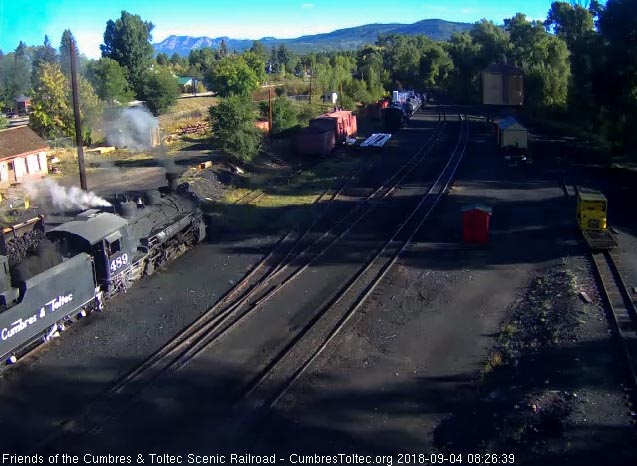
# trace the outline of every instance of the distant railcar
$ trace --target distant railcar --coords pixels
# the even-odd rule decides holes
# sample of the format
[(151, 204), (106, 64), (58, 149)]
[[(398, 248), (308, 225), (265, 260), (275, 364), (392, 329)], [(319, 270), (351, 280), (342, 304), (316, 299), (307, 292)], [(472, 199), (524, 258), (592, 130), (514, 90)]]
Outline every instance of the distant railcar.
[(402, 106), (393, 104), (388, 107), (382, 110), (383, 120), (384, 126), (387, 131), (397, 131), (401, 129), (405, 124), (406, 116), (405, 112)]
[(311, 127), (309, 128), (305, 128), (295, 135), (295, 146), (298, 155), (305, 155), (310, 156), (314, 155), (323, 156), (328, 154), (333, 151), (336, 145), (335, 131), (318, 127)]
[(608, 228), (607, 219), (608, 202), (606, 197), (602, 193), (598, 191), (577, 187), (577, 218), (578, 226), (590, 248), (594, 250), (607, 250), (617, 246), (617, 241)]
[(356, 137), (357, 133), (357, 123), (356, 116), (350, 111), (339, 110), (334, 112), (327, 113), (311, 120), (309, 124), (309, 128), (319, 128), (334, 132), (337, 144), (346, 142), (346, 139)]

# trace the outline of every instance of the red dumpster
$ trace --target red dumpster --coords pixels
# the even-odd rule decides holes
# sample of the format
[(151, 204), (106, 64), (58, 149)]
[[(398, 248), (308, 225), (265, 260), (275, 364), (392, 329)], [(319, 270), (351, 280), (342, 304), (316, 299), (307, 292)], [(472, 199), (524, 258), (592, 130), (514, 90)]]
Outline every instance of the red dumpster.
[(492, 208), (481, 205), (470, 205), (462, 208), (463, 216), (463, 236), (464, 242), (469, 243), (485, 244), (488, 243), (489, 237), (489, 232), (490, 220)]

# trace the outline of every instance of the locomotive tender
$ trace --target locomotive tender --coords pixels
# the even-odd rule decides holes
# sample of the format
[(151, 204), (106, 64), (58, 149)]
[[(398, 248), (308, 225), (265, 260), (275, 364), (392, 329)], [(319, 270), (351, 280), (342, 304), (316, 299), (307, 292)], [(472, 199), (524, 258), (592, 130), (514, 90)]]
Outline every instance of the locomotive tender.
[(157, 267), (177, 257), (203, 240), (206, 234), (206, 227), (198, 198), (188, 190), (188, 184), (176, 185), (177, 174), (169, 172), (167, 187), (116, 200), (112, 212), (90, 209), (48, 231), (35, 247), (31, 247), (30, 254), (18, 259), (7, 257), (16, 243), (37, 232), (41, 237), (44, 230), (43, 216), (17, 226), (5, 229), (0, 236), (0, 357), (10, 363), (17, 362), (17, 356), (40, 342), (49, 340), (63, 330), (66, 322), (103, 308), (104, 301), (128, 288), (131, 283), (145, 275), (151, 275)]
[(386, 130), (391, 131), (396, 131), (401, 129), (409, 120), (415, 112), (419, 110), (423, 102), (421, 96), (412, 91), (393, 91), (392, 96), (392, 104), (386, 108), (382, 110), (382, 114)]

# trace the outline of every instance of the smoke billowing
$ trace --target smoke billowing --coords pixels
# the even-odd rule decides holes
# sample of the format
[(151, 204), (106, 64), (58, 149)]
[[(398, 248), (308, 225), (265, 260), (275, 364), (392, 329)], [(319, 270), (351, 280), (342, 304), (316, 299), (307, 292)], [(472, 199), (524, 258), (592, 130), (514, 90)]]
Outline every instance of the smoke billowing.
[(153, 147), (153, 138), (159, 126), (158, 120), (145, 108), (126, 108), (118, 113), (117, 117), (110, 122), (106, 130), (106, 140), (108, 144), (120, 148), (125, 148), (139, 150), (147, 150)]
[(54, 208), (59, 209), (64, 211), (82, 209), (87, 209), (91, 207), (108, 207), (113, 205), (93, 192), (86, 192), (75, 186), (67, 188), (58, 184), (49, 177), (39, 182), (26, 184), (25, 188), (30, 198), (46, 205), (50, 205)]

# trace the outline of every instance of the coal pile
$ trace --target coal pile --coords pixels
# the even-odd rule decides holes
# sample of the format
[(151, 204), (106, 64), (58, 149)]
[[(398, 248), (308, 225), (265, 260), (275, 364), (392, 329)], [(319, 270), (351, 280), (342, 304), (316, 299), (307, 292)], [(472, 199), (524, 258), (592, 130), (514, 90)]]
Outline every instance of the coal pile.
[(62, 262), (62, 257), (58, 252), (52, 242), (44, 237), (33, 250), (29, 250), (29, 254), (25, 257), (23, 261), (14, 267), (12, 271), (12, 281), (15, 286), (57, 265)]
[(178, 182), (185, 182), (189, 183), (190, 191), (197, 195), (201, 199), (212, 201), (216, 201), (222, 199), (225, 195), (225, 191), (223, 183), (219, 179), (217, 173), (211, 169), (206, 169), (192, 168), (185, 171)]
[(9, 258), (9, 266), (13, 267), (20, 263), (30, 254), (34, 254), (40, 243), (45, 237), (44, 233), (40, 230), (36, 229), (19, 237), (11, 239), (6, 245), (8, 260)]

